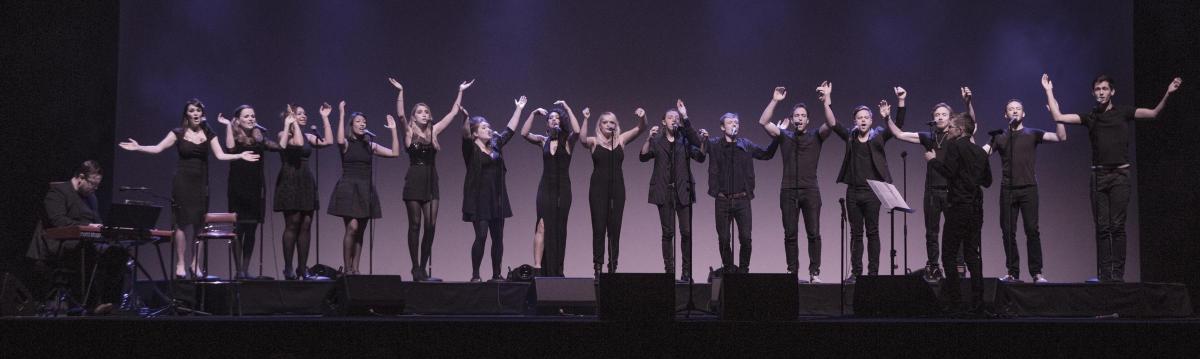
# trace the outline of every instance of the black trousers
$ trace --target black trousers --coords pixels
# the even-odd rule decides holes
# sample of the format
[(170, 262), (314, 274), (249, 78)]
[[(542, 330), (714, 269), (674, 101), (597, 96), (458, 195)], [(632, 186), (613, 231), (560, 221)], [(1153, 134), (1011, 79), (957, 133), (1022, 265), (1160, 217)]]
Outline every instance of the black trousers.
[(675, 264), (674, 257), (675, 250), (674, 243), (676, 224), (677, 218), (680, 237), (680, 249), (682, 256), (682, 274), (691, 275), (692, 239), (692, 205), (674, 204), (658, 205), (658, 210), (662, 234), (662, 252), (666, 273), (674, 273)]
[[(926, 187), (923, 201), (924, 221), (926, 237), (927, 266), (932, 267), (938, 267), (940, 255), (939, 246), (939, 237), (941, 229), (941, 222), (944, 217), (944, 212), (948, 204), (947, 200), (948, 192), (945, 188), (932, 188)], [(955, 263), (961, 266), (965, 265), (962, 253), (959, 253), (956, 257)]]
[(1016, 187), (1005, 187), (1001, 189), (1000, 202), (1000, 225), (1002, 232), (1003, 247), (1005, 252), (1007, 273), (1014, 277), (1019, 277), (1020, 271), (1019, 265), (1020, 257), (1016, 240), (1016, 223), (1019, 214), (1022, 218), (1027, 241), (1026, 245), (1028, 254), (1028, 266), (1031, 277), (1042, 273), (1042, 258), (1038, 220), (1038, 190), (1036, 185)]
[(733, 249), (731, 246), (732, 228), (736, 223), (739, 246), (740, 246), (738, 266), (744, 271), (748, 271), (752, 252), (752, 212), (751, 201), (747, 196), (737, 199), (717, 198), (715, 204), (715, 215), (716, 231), (718, 238), (719, 252), (724, 266), (728, 267), (733, 265)]
[[(972, 300), (973, 304), (978, 305), (982, 303), (983, 291), (983, 279), (981, 255), (980, 251), (981, 243), (981, 233), (983, 221), (981, 203), (954, 203), (946, 209), (946, 227), (942, 255), (943, 262), (951, 262), (961, 251), (971, 276)], [(955, 270), (945, 270), (946, 282), (942, 288), (946, 298), (951, 302), (958, 302), (962, 299), (959, 290), (959, 273)]]
[(862, 262), (864, 229), (867, 239), (868, 275), (878, 275), (880, 249), (879, 226), (879, 211), (882, 204), (869, 187), (861, 187), (847, 186), (846, 203), (851, 230), (850, 246), (851, 250), (851, 273), (856, 276), (862, 274), (863, 270)]
[(1128, 205), (1130, 199), (1129, 168), (1115, 168), (1113, 169), (1097, 169), (1092, 172), (1091, 183), (1091, 199), (1097, 245), (1097, 268), (1098, 278), (1102, 281), (1123, 280), (1126, 255), (1126, 233), (1125, 224)]
[(479, 270), (483, 257), (484, 247), (484, 243), (489, 233), (492, 239), (490, 255), (491, 255), (493, 278), (502, 276), (500, 271), (503, 252), (503, 229), (505, 219), (500, 219), (481, 221), (476, 221), (472, 222), (474, 229), (475, 236), (472, 248), (472, 253), (473, 277), (479, 277)]
[(809, 262), (808, 273), (815, 276), (820, 274), (821, 257), (820, 214), (822, 204), (819, 188), (803, 188), (801, 189), (782, 189), (780, 193), (780, 206), (784, 230), (784, 242), (787, 270), (792, 273), (798, 272), (798, 223), (802, 212), (807, 239)]
[(589, 198), (589, 205), (591, 210), (593, 261), (594, 265), (597, 270), (604, 264), (604, 258), (607, 236), (608, 264), (608, 272), (615, 272), (618, 263), (619, 251), (619, 244), (625, 200), (624, 196), (600, 197)]

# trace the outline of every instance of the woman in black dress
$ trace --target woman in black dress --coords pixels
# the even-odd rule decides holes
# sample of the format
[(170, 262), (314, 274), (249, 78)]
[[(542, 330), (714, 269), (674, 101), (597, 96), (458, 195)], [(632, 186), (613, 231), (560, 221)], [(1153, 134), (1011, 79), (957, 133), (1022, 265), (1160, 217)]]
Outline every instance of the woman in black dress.
[(595, 137), (587, 137), (586, 125), (590, 115), (589, 109), (585, 108), (582, 112), (584, 120), (582, 145), (590, 151), (594, 166), (589, 189), (589, 203), (593, 234), (593, 260), (595, 275), (597, 279), (604, 263), (605, 243), (607, 233), (607, 246), (609, 254), (608, 273), (615, 273), (618, 262), (619, 244), (624, 205), (626, 197), (622, 167), (625, 145), (637, 138), (646, 125), (645, 110), (639, 107), (634, 111), (639, 123), (636, 128), (626, 132), (622, 132), (616, 117), (612, 112), (605, 112), (598, 119)]
[(186, 264), (190, 264), (192, 275), (204, 276), (199, 269), (196, 255), (187, 256), (187, 238), (192, 238), (203, 228), (205, 215), (208, 211), (208, 156), (211, 151), (217, 159), (226, 161), (241, 160), (252, 162), (259, 160), (259, 156), (251, 151), (238, 154), (226, 154), (216, 139), (215, 133), (205, 124), (205, 112), (203, 103), (197, 99), (191, 99), (186, 102), (180, 127), (173, 129), (156, 145), (143, 146), (131, 138), (119, 144), (122, 149), (151, 154), (156, 154), (174, 146), (179, 154), (179, 161), (174, 175), (172, 188), (173, 216), (177, 228), (174, 235), (175, 256), (180, 260), (175, 262), (174, 274), (177, 279), (186, 278), (189, 272)]
[(346, 136), (345, 115), (345, 101), (340, 101), (339, 106), (339, 125), (336, 140), (341, 149), (342, 167), (343, 172), (333, 191), (328, 214), (342, 217), (345, 225), (345, 233), (343, 245), (344, 274), (359, 274), (358, 266), (361, 255), (363, 235), (371, 219), (382, 218), (379, 199), (373, 183), (373, 156), (392, 158), (398, 157), (400, 152), (391, 150), (399, 147), (395, 120), (390, 114), (386, 116), (387, 122), (385, 127), (390, 130), (392, 139), (390, 148), (374, 143), (372, 134), (367, 129), (367, 119), (361, 112), (351, 113), (350, 135)]
[(498, 132), (494, 132), (485, 118), (477, 115), (464, 120), (462, 150), (467, 169), (467, 174), (464, 184), (462, 215), (463, 221), (472, 223), (474, 229), (475, 237), (472, 247), (472, 259), (473, 269), (471, 282), (480, 282), (479, 268), (482, 262), (484, 242), (490, 231), (492, 242), (491, 249), (492, 275), (491, 281), (503, 281), (500, 272), (503, 250), (503, 229), (505, 219), (512, 216), (505, 180), (506, 168), (500, 151), (513, 136), (521, 112), (527, 101), (526, 97), (522, 96), (515, 101), (516, 108), (506, 127)]
[[(310, 231), (314, 213), (319, 206), (318, 191), (313, 173), (308, 164), (309, 157), (314, 153), (314, 149), (325, 147), (334, 143), (329, 118), (332, 108), (328, 103), (323, 103), (319, 109), (325, 132), (322, 137), (304, 130), (308, 126), (306, 112), (303, 107), (296, 105), (288, 105), (283, 114), (284, 120), (284, 130), (279, 133), (279, 141), (283, 148), (281, 152), (281, 167), (277, 177), (273, 203), (275, 212), (283, 212), (285, 221), (282, 243), (285, 266), (283, 273), (285, 279), (308, 278), (307, 269), (307, 262), (311, 238)], [(297, 265), (293, 273), (293, 257)]]
[(429, 266), (439, 204), (439, 191), (436, 164), (436, 154), (441, 149), (437, 137), (448, 126), (459, 111), (463, 92), (472, 85), (474, 80), (462, 82), (459, 86), (457, 96), (449, 113), (436, 123), (431, 122), (431, 112), (429, 106), (421, 102), (414, 106), (410, 118), (404, 114), (403, 89), (402, 84), (390, 77), (389, 81), (397, 90), (396, 111), (406, 129), (404, 136), (405, 151), (409, 154), (410, 162), (403, 190), (403, 197), (408, 214), (408, 244), (412, 266), (411, 274), (414, 281), (442, 281), (430, 275)]
[[(580, 125), (567, 103), (560, 100), (553, 104), (563, 106), (550, 111), (540, 108), (530, 114), (521, 130), (521, 134), (529, 143), (542, 147), (543, 173), (539, 184), (536, 202), (537, 218), (534, 236), (535, 268), (539, 263), (542, 269), (541, 275), (562, 277), (565, 252), (567, 221), (572, 199), (569, 171), (573, 146), (577, 142)], [(547, 129), (545, 135), (531, 134), (532, 120), (537, 113), (547, 117)], [(570, 118), (571, 128), (567, 130), (562, 128), (564, 113)]]
[[(263, 209), (265, 205), (264, 167), (262, 162), (244, 162), (240, 161), (231, 163), (228, 175), (227, 195), (229, 212), (237, 213), (236, 238), (233, 247), (235, 266), (234, 278), (241, 279), (248, 278), (248, 264), (254, 248), (256, 229), (263, 220)], [(278, 143), (265, 137), (262, 127), (258, 125), (254, 108), (248, 105), (241, 105), (233, 111), (234, 117), (232, 121), (219, 114), (218, 121), (226, 126), (225, 143), (228, 153), (235, 154), (249, 152), (261, 155), (266, 151), (277, 151), (281, 149)]]

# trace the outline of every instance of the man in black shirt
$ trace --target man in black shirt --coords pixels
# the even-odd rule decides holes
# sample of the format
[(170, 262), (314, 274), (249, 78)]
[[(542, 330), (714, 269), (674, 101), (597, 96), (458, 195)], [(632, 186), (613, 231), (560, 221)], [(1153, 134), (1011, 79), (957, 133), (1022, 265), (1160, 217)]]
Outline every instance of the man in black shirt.
[(808, 111), (804, 103), (797, 103), (793, 108), (789, 118), (785, 118), (779, 126), (770, 121), (776, 106), (786, 96), (786, 88), (776, 87), (772, 99), (765, 108), (759, 120), (766, 132), (778, 142), (784, 164), (780, 196), (780, 206), (784, 229), (784, 241), (787, 272), (795, 274), (798, 270), (798, 222), (802, 211), (807, 238), (810, 263), (808, 269), (810, 283), (822, 283), (819, 277), (821, 261), (821, 239), (819, 227), (822, 201), (816, 175), (822, 145), (831, 133), (830, 128), (837, 124), (828, 120), (815, 130), (808, 129), (809, 120)]
[(1006, 102), (1005, 115), (1008, 125), (1002, 134), (992, 137), (989, 144), (983, 146), (984, 151), (988, 153), (999, 152), (1002, 162), (1002, 174), (1000, 202), (1000, 224), (1006, 259), (1007, 274), (999, 279), (1005, 282), (1020, 282), (1019, 255), (1016, 239), (1016, 221), (1019, 213), (1022, 217), (1026, 236), (1029, 272), (1034, 282), (1039, 283), (1048, 282), (1042, 272), (1043, 265), (1038, 224), (1038, 190), (1035, 171), (1036, 155), (1037, 146), (1045, 142), (1061, 142), (1066, 140), (1065, 126), (1061, 123), (1057, 123), (1055, 132), (1049, 132), (1039, 129), (1023, 127), (1025, 115), (1022, 102), (1016, 98)]
[[(880, 245), (878, 227), (879, 211), (881, 203), (869, 186), (867, 180), (873, 180), (891, 183), (892, 179), (887, 164), (884, 148), (885, 143), (894, 137), (891, 132), (880, 126), (873, 126), (872, 112), (870, 108), (859, 105), (854, 110), (854, 126), (847, 128), (839, 126), (831, 126), (831, 130), (847, 143), (845, 156), (836, 182), (847, 184), (846, 204), (851, 230), (851, 275), (844, 280), (852, 284), (862, 272), (863, 235), (865, 228), (868, 250), (868, 275), (878, 275)], [(831, 108), (831, 83), (825, 82), (817, 89), (822, 95), (827, 121), (836, 124), (836, 118)], [(890, 105), (881, 100), (880, 107), (881, 115), (886, 121), (890, 114)], [(896, 121), (898, 126), (903, 125), (905, 111), (903, 106), (899, 108)]]
[[(975, 128), (975, 121), (967, 113), (959, 113), (952, 116), (950, 124), (947, 129), (947, 138), (944, 155), (937, 155), (935, 151), (926, 151), (924, 157), (929, 161), (929, 165), (946, 178), (948, 187), (946, 217), (946, 227), (942, 251), (942, 262), (950, 262), (958, 255), (960, 247), (971, 276), (972, 298), (972, 308), (981, 309), (983, 293), (983, 278), (980, 248), (981, 244), (982, 214), (982, 193), (981, 186), (988, 187), (993, 182), (988, 164), (988, 154), (970, 141)], [(961, 300), (959, 289), (959, 272), (951, 270), (946, 272), (946, 283), (942, 287), (945, 299), (955, 307)]]
[[(715, 221), (720, 253), (724, 270), (728, 271), (735, 268), (738, 273), (748, 273), (752, 250), (752, 214), (751, 201), (754, 197), (755, 179), (752, 160), (768, 160), (773, 157), (778, 147), (778, 140), (774, 140), (766, 149), (747, 139), (739, 137), (740, 123), (738, 115), (734, 113), (726, 113), (720, 117), (721, 137), (708, 140), (702, 145), (709, 159), (709, 195), (715, 198)], [(731, 245), (731, 229), (736, 222), (740, 247), (738, 266), (733, 265), (733, 251)]]
[(1092, 89), (1097, 105), (1089, 114), (1063, 114), (1053, 93), (1053, 85), (1047, 74), (1042, 75), (1042, 84), (1047, 96), (1048, 106), (1056, 122), (1081, 125), (1087, 127), (1092, 150), (1091, 198), (1097, 244), (1097, 278), (1088, 282), (1123, 282), (1126, 251), (1125, 218), (1130, 195), (1129, 173), (1131, 164), (1128, 158), (1129, 136), (1129, 123), (1136, 119), (1145, 120), (1154, 119), (1162, 111), (1169, 96), (1180, 87), (1182, 80), (1177, 76), (1168, 86), (1166, 92), (1155, 108), (1151, 109), (1126, 106), (1116, 106), (1110, 101), (1115, 92), (1113, 79), (1106, 75), (1100, 75), (1093, 81)]
[[(947, 205), (948, 186), (945, 177), (927, 165), (923, 203), (923, 212), (926, 237), (927, 262), (924, 278), (928, 281), (936, 281), (942, 278), (943, 272), (939, 265), (939, 240), (941, 220)], [(904, 142), (919, 144), (927, 151), (933, 151), (938, 155), (945, 155), (943, 146), (947, 136), (946, 131), (952, 111), (951, 106), (943, 102), (933, 106), (932, 120), (928, 122), (931, 128), (929, 132), (905, 132), (892, 122), (888, 122), (889, 129), (896, 138)], [(971, 92), (968, 87), (961, 87), (961, 91), (964, 102), (970, 114), (974, 116)], [(895, 87), (898, 108), (904, 109), (907, 93), (903, 87)], [(965, 266), (962, 254), (958, 253), (955, 263), (959, 266)]]
[(681, 242), (680, 249), (682, 256), (682, 274), (680, 281), (691, 282), (691, 251), (692, 205), (695, 201), (694, 182), (691, 171), (691, 161), (704, 162), (705, 155), (700, 146), (707, 137), (707, 132), (702, 129), (698, 135), (688, 120), (686, 108), (681, 100), (677, 100), (676, 108), (668, 109), (663, 118), (661, 136), (659, 126), (652, 127), (648, 137), (639, 154), (639, 161), (644, 162), (654, 159), (648, 202), (657, 205), (662, 234), (662, 252), (666, 273), (674, 274), (674, 243), (676, 223), (677, 218)]

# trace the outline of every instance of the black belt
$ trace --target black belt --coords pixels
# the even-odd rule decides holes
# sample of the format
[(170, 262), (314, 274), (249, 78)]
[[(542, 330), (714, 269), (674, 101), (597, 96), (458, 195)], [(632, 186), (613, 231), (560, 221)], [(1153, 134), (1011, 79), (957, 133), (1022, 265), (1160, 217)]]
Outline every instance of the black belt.
[(926, 186), (926, 189), (929, 190), (940, 190), (944, 191), (948, 190), (948, 186)]
[(717, 198), (726, 199), (737, 199), (744, 198), (749, 196), (749, 192), (738, 192), (740, 193), (727, 194), (723, 193), (719, 193), (717, 194)]
[(1130, 164), (1126, 163), (1127, 164), (1107, 165), (1094, 165), (1090, 167), (1094, 171), (1108, 171), (1112, 170), (1128, 168)]
[(1027, 188), (1036, 187), (1036, 184), (1028, 184), (1024, 185), (1007, 185), (1002, 187), (1005, 189), (1013, 190), (1018, 189), (1023, 189)]

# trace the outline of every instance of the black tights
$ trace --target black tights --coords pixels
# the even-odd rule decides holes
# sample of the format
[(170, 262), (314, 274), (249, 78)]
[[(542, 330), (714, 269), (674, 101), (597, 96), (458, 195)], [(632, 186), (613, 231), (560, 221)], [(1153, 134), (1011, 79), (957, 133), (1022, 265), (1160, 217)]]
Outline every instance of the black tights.
[(484, 244), (487, 236), (490, 232), (492, 240), (491, 249), (491, 255), (493, 278), (497, 278), (501, 277), (500, 273), (501, 263), (503, 252), (503, 229), (505, 219), (501, 219), (478, 221), (472, 222), (474, 228), (475, 236), (474, 242), (472, 246), (472, 258), (473, 270), (472, 278), (479, 278), (479, 269), (483, 258)]
[(250, 222), (246, 223), (238, 223), (236, 226), (237, 237), (233, 245), (236, 273), (240, 275), (247, 273), (249, 264), (253, 254), (255, 245), (257, 228), (259, 223), (255, 222)]
[[(432, 243), (434, 238), (438, 208), (438, 199), (426, 201), (405, 201), (408, 214), (408, 244), (413, 271), (424, 270), (428, 267), (431, 256)], [(422, 225), (424, 229), (422, 237)]]
[(303, 270), (307, 268), (307, 263), (308, 255), (311, 239), (310, 232), (313, 214), (313, 211), (288, 211), (284, 213), (285, 219), (285, 226), (283, 234), (283, 250), (285, 265), (284, 273), (290, 273), (293, 267), (293, 253), (296, 253), (295, 259), (297, 264), (295, 268)]
[(343, 244), (344, 270), (345, 274), (359, 274), (358, 265), (361, 258), (361, 253), (363, 241), (363, 235), (370, 222), (370, 218), (352, 218), (344, 217), (345, 233)]

